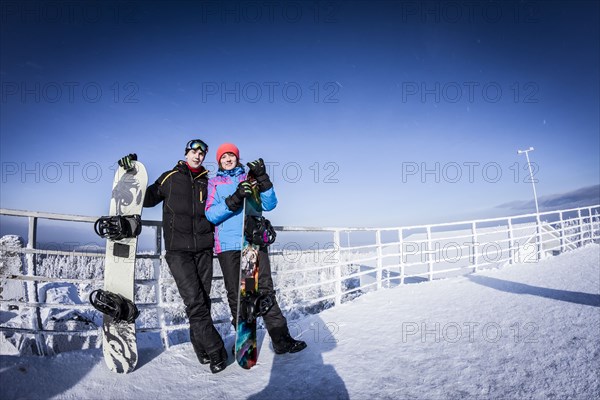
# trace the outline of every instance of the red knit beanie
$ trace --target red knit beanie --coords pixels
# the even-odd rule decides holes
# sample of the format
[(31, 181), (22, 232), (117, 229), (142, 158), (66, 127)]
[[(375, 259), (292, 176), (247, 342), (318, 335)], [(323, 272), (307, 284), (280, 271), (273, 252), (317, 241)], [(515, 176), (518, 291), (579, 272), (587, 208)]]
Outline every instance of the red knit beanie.
[(220, 145), (217, 150), (216, 155), (217, 162), (220, 163), (221, 157), (226, 153), (233, 153), (237, 158), (239, 162), (239, 150), (237, 146), (231, 143), (225, 143), (221, 145)]

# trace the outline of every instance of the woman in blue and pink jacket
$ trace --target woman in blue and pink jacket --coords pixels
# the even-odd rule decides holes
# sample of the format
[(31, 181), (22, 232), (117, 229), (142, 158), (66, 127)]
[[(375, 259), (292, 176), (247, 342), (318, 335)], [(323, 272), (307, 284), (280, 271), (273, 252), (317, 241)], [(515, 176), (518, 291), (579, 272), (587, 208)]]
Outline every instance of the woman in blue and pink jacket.
[[(239, 161), (239, 150), (234, 144), (226, 143), (217, 148), (217, 161), (219, 165), (217, 175), (208, 181), (208, 198), (206, 204), (206, 218), (215, 225), (215, 250), (222, 270), (234, 327), (237, 321), (237, 301), (239, 289), (239, 277), (242, 240), (243, 216), (242, 214), (244, 199), (252, 194), (252, 188), (243, 165)], [(266, 327), (271, 338), (274, 350), (278, 354), (293, 353), (306, 348), (306, 342), (294, 340), (290, 335), (286, 320), (281, 311), (275, 298), (267, 247), (263, 246), (259, 250), (259, 289), (262, 294), (272, 296), (274, 305), (263, 317)], [(247, 202), (246, 215), (260, 216), (262, 212), (273, 210), (278, 203), (273, 186), (267, 174), (263, 159), (248, 163), (250, 172), (257, 182), (262, 207), (259, 211), (251, 206), (252, 202)]]

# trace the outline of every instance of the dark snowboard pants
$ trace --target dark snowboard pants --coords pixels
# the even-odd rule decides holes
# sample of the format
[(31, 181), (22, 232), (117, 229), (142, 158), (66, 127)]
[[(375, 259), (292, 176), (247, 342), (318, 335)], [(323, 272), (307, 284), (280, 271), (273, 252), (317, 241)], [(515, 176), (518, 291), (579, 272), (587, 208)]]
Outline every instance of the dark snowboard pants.
[[(274, 290), (270, 264), (266, 248), (259, 249), (259, 274), (258, 283), (259, 291), (264, 294), (273, 294), (274, 305), (263, 317), (266, 326), (270, 336), (278, 338), (282, 332), (288, 332), (286, 317), (284, 317), (276, 300)], [(226, 291), (234, 326), (237, 324), (237, 307), (238, 295), (240, 287), (240, 261), (241, 253), (238, 249), (233, 251), (225, 251), (217, 255), (223, 274)]]
[(211, 305), (210, 294), (213, 274), (212, 257), (212, 249), (200, 252), (167, 251), (165, 258), (175, 281), (186, 308), (185, 308), (190, 324), (190, 339), (197, 355), (202, 352), (211, 353), (221, 349), (224, 345), (222, 339), (213, 324), (211, 313)]

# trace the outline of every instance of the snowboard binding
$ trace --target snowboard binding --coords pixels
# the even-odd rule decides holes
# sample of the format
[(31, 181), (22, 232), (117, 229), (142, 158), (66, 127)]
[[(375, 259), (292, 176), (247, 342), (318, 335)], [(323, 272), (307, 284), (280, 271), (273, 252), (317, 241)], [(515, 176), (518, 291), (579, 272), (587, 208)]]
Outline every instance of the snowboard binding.
[(255, 245), (264, 246), (268, 246), (275, 242), (276, 238), (276, 232), (269, 220), (261, 216), (260, 217), (254, 216), (248, 216), (246, 220), (244, 233), (247, 241)]
[(112, 240), (120, 240), (126, 238), (132, 238), (137, 236), (141, 233), (142, 225), (140, 215), (129, 215), (125, 216), (104, 216), (99, 218), (94, 225), (94, 230), (100, 237)]
[(242, 297), (240, 303), (240, 318), (247, 323), (252, 323), (260, 316), (264, 315), (274, 306), (274, 299), (273, 294), (263, 294), (252, 292), (254, 293), (249, 293)]
[(106, 315), (111, 316), (115, 322), (125, 321), (132, 324), (139, 315), (139, 310), (135, 304), (121, 295), (100, 289), (98, 289), (91, 292), (89, 298), (90, 302), (94, 308)]

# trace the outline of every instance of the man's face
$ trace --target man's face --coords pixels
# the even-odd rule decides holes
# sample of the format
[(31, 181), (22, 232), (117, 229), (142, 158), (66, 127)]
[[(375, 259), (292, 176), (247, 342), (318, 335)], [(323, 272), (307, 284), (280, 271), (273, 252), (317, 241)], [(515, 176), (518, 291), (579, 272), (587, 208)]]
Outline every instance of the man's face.
[(187, 162), (190, 167), (194, 169), (198, 169), (204, 160), (205, 154), (199, 149), (196, 150), (189, 150), (185, 156)]

